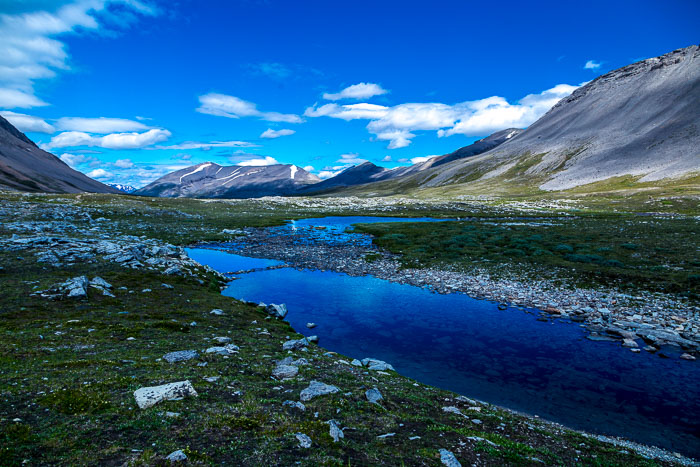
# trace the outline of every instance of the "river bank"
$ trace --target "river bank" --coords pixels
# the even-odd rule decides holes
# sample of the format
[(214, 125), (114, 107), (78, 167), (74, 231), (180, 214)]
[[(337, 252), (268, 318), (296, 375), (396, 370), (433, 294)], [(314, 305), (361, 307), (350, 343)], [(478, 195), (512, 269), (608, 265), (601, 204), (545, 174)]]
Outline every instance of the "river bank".
[[(532, 280), (516, 269), (508, 270), (506, 278), (494, 276), (490, 270), (476, 266), (466, 270), (428, 268), (416, 269), (403, 267), (397, 256), (379, 249), (370, 242), (368, 236), (360, 234), (327, 233), (319, 220), (320, 227), (251, 229), (243, 229), (233, 242), (223, 243), (223, 249), (247, 256), (279, 260), (295, 268), (338, 271), (353, 276), (369, 275), (394, 282), (428, 288), (442, 294), (461, 292), (475, 298), (496, 301), (503, 307), (540, 308), (539, 320), (563, 319), (583, 324), (590, 331), (589, 340), (617, 340), (626, 349), (633, 352), (647, 351), (668, 358), (664, 348), (676, 349), (679, 356), (686, 360), (696, 360), (700, 349), (700, 306), (671, 295), (640, 291), (632, 295), (610, 288), (582, 289), (566, 283), (559, 278), (546, 278)], [(217, 248), (212, 245), (203, 244), (198, 246)]]

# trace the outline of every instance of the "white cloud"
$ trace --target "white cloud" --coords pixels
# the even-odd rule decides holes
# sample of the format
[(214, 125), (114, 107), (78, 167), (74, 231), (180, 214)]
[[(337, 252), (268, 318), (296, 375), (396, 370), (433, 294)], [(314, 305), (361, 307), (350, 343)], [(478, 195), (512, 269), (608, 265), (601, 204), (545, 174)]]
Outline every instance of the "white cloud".
[(416, 164), (421, 163), (433, 158), (434, 157), (439, 157), (436, 155), (431, 155), (429, 156), (423, 156), (411, 158), (410, 161), (412, 164)]
[(87, 156), (80, 154), (77, 155), (68, 153), (65, 153), (59, 156), (60, 159), (71, 167), (75, 169), (78, 165), (85, 164), (99, 163), (98, 159), (92, 156)]
[(358, 154), (354, 153), (349, 153), (351, 154), (342, 154), (338, 160), (335, 162), (339, 162), (348, 165), (357, 164), (361, 164), (368, 161), (368, 160), (360, 158)]
[(380, 161), (385, 162), (390, 162), (392, 161), (392, 157), (389, 155), (386, 156)]
[(562, 98), (567, 96), (578, 87), (561, 84), (542, 92), (526, 96), (515, 104), (509, 103), (505, 98), (496, 96), (473, 101), (468, 101), (451, 105), (440, 103), (409, 103), (388, 107), (366, 103), (345, 105), (329, 104), (307, 108), (303, 115), (310, 117), (319, 117), (323, 116), (347, 120), (363, 119), (368, 121), (367, 128), (378, 140), (389, 141), (388, 148), (393, 149), (409, 146), (417, 131), (436, 131), (439, 137), (461, 134), (468, 136), (484, 136), (509, 127), (523, 128), (530, 125), (545, 113)]
[(319, 172), (318, 177), (323, 180), (323, 179), (327, 179), (335, 176), (339, 174), (342, 170), (332, 171), (324, 170)]
[(216, 93), (210, 93), (198, 97), (201, 105), (195, 110), (201, 113), (230, 118), (251, 117), (256, 117), (266, 121), (276, 122), (297, 123), (301, 123), (302, 119), (298, 115), (292, 114), (286, 114), (275, 112), (263, 112), (257, 109), (256, 104), (241, 99), (237, 97)]
[(221, 141), (203, 142), (190, 141), (186, 142), (167, 146), (156, 146), (153, 148), (147, 148), (151, 149), (180, 150), (200, 149), (207, 150), (214, 148), (248, 147), (258, 147), (255, 144), (243, 141)]
[[(53, 37), (83, 30), (98, 31), (104, 27), (98, 21), (97, 16), (112, 25), (125, 26), (135, 18), (134, 11), (144, 15), (154, 15), (156, 11), (137, 0), (78, 0), (65, 4), (54, 11), (35, 11), (16, 14), (0, 14), (0, 104), (2, 108), (26, 108), (49, 105), (34, 95), (33, 85), (35, 80), (53, 78), (57, 72), (71, 69), (69, 64), (70, 58), (65, 43)], [(107, 9), (107, 4), (122, 4), (122, 8)]]
[(38, 117), (9, 111), (2, 111), (0, 114), (10, 122), (14, 126), (23, 132), (37, 132), (50, 134), (55, 132), (55, 128), (44, 120)]
[(144, 131), (150, 129), (150, 127), (139, 122), (131, 120), (119, 118), (109, 118), (103, 117), (93, 118), (71, 117), (62, 117), (56, 123), (58, 130), (70, 131), (74, 131), (103, 134), (122, 132)]
[(291, 135), (295, 133), (295, 131), (290, 129), (286, 129), (274, 130), (269, 128), (263, 132), (260, 136), (260, 138), (272, 139), (281, 137)]
[(235, 165), (242, 166), (266, 166), (280, 164), (277, 160), (269, 156), (265, 156), (267, 157), (247, 160), (236, 163)]
[(101, 136), (94, 136), (84, 132), (72, 131), (64, 132), (57, 135), (52, 138), (49, 143), (41, 145), (42, 148), (47, 150), (52, 148), (86, 146), (94, 146), (111, 149), (133, 149), (146, 147), (165, 140), (172, 135), (168, 130), (160, 129), (152, 129), (142, 133), (130, 132), (132, 133), (114, 133)]
[(602, 64), (601, 62), (597, 62), (593, 60), (589, 60), (584, 64), (584, 69), (596, 70), (600, 68)]
[(116, 167), (124, 169), (132, 168), (135, 164), (129, 159), (120, 159), (116, 161), (115, 160), (114, 164)]
[(4, 88), (0, 88), (0, 108), (29, 108), (49, 105), (48, 104), (30, 93), (20, 90), (3, 87)]
[(96, 169), (87, 173), (86, 175), (91, 178), (100, 179), (108, 178), (113, 176), (113, 174), (103, 169)]
[(308, 172), (312, 172), (316, 169), (313, 166), (309, 165), (302, 168)]
[(357, 100), (370, 98), (374, 96), (386, 94), (388, 91), (384, 89), (379, 85), (374, 83), (366, 83), (363, 82), (347, 87), (337, 93), (323, 93), (323, 99), (335, 101), (345, 99), (353, 99)]

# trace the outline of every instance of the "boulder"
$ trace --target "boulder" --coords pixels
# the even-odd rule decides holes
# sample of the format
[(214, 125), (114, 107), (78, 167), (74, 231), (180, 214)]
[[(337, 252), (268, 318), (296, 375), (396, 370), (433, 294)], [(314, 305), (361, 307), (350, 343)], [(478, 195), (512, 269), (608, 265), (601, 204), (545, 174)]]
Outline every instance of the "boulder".
[(380, 360), (372, 358), (366, 358), (361, 361), (363, 366), (367, 367), (370, 370), (380, 371), (384, 371), (388, 370), (395, 371), (392, 365)]
[(189, 396), (197, 397), (197, 393), (189, 380), (166, 384), (158, 386), (140, 388), (134, 392), (134, 397), (139, 408), (144, 409), (151, 407), (165, 400), (179, 400)]
[(282, 405), (291, 407), (296, 408), (302, 411), (305, 411), (305, 405), (302, 403), (297, 401), (285, 400)]
[(176, 450), (168, 455), (167, 457), (166, 455), (166, 460), (168, 460), (172, 463), (178, 462), (182, 462), (187, 460), (187, 456), (185, 454), (182, 450)]
[(190, 360), (195, 358), (198, 356), (198, 352), (194, 350), (183, 350), (181, 351), (175, 351), (164, 355), (163, 358), (170, 363), (173, 363)]
[(335, 393), (339, 392), (339, 388), (335, 386), (326, 384), (318, 381), (312, 380), (307, 388), (301, 391), (300, 396), (301, 401), (308, 401), (318, 396)]
[(379, 404), (379, 401), (383, 400), (383, 397), (380, 391), (376, 388), (373, 388), (366, 391), (365, 395), (367, 399), (370, 403)]
[(334, 442), (338, 442), (340, 438), (344, 438), (344, 434), (342, 429), (339, 426), (335, 420), (331, 420), (325, 423), (329, 424), (329, 433)]
[(291, 340), (284, 342), (283, 346), (283, 350), (298, 350), (307, 346), (311, 344), (308, 338), (304, 337), (305, 338), (295, 340)]
[(296, 438), (299, 442), (299, 447), (304, 448), (310, 448), (312, 444), (312, 441), (310, 437), (302, 433), (296, 433), (295, 436)]
[(277, 365), (273, 371), (272, 374), (275, 378), (285, 380), (283, 379), (287, 379), (294, 378), (298, 373), (298, 367), (291, 365)]
[(219, 355), (228, 356), (236, 353), (241, 349), (237, 346), (232, 344), (228, 344), (222, 347), (218, 346), (207, 348), (204, 352), (208, 354), (213, 353)]
[(440, 459), (442, 464), (448, 467), (461, 467), (461, 463), (458, 461), (453, 453), (445, 449), (440, 449), (439, 451), (440, 455)]
[(282, 319), (286, 316), (288, 312), (287, 308), (285, 304), (273, 304), (265, 305), (264, 303), (260, 303), (260, 306), (262, 306), (268, 314), (272, 316), (277, 318)]

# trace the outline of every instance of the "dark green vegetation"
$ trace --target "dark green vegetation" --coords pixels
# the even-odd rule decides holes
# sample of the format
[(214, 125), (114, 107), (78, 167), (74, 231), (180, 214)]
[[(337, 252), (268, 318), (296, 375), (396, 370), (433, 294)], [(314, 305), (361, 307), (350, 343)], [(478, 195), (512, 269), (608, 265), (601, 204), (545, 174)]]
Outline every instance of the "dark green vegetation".
[(437, 267), (449, 264), (466, 267), (479, 266), (497, 272), (514, 265), (527, 265), (533, 272), (533, 277), (543, 273), (547, 276), (565, 278), (580, 285), (611, 285), (621, 288), (640, 288), (698, 299), (700, 291), (700, 256), (699, 247), (700, 221), (693, 218), (664, 218), (633, 215), (586, 215), (574, 218), (545, 218), (486, 220), (479, 219), (463, 222), (447, 222), (436, 225), (402, 223), (361, 225), (357, 229), (376, 236), (374, 242), (379, 246), (401, 255), (401, 260), (406, 267)]
[[(397, 465), (439, 465), (439, 448), (451, 449), (465, 465), (538, 465), (537, 459), (551, 465), (657, 465), (625, 450), (565, 429), (489, 406), (458, 401), (452, 393), (430, 388), (393, 373), (382, 375), (341, 363), (350, 360), (315, 347), (294, 356), (310, 359), (295, 379), (282, 382), (270, 378), (275, 361), (287, 356), (281, 344), (295, 333), (287, 323), (269, 318), (258, 308), (221, 296), (217, 278), (201, 270), (198, 277), (173, 277), (103, 262), (81, 263), (56, 269), (36, 262), (33, 251), (0, 251), (0, 465), (98, 465), (167, 465), (163, 456), (181, 448), (193, 464), (262, 465)], [(109, 196), (1, 196), (2, 207), (22, 199), (17, 216), (2, 219), (0, 238), (13, 235), (6, 222), (44, 220), (33, 211), (35, 205), (78, 205), (95, 218), (104, 217), (103, 232), (150, 236), (179, 244), (230, 237), (222, 228), (274, 225), (289, 217), (306, 217), (347, 212), (285, 205), (273, 209), (263, 202), (209, 203), (193, 200), (156, 200)], [(116, 298), (106, 297), (91, 289), (88, 301), (52, 301), (30, 293), (77, 275), (100, 276), (113, 285)], [(137, 408), (132, 394), (137, 388), (190, 379), (199, 397), (165, 402), (143, 411)], [(282, 405), (283, 400), (299, 400), (299, 391), (314, 379), (340, 387), (340, 393), (312, 399), (304, 412)], [(214, 345), (213, 336), (229, 336), (241, 351), (230, 358), (202, 354), (203, 350)], [(168, 351), (199, 350), (200, 358), (172, 365), (160, 359)], [(414, 215), (456, 215), (460, 211), (416, 206), (400, 208)], [(334, 418), (345, 430), (345, 438), (334, 444), (324, 422)], [(380, 407), (367, 402), (363, 392), (376, 386), (385, 398)], [(442, 406), (457, 406), (469, 417), (483, 421), (479, 426), (457, 415), (443, 412)], [(314, 440), (311, 449), (298, 448), (294, 433), (305, 433)], [(89, 222), (72, 221), (79, 230), (64, 235), (83, 236)], [(208, 313), (213, 308), (223, 309), (223, 317)], [(179, 412), (179, 417), (166, 417), (165, 412)], [(631, 237), (625, 243), (644, 244)], [(219, 376), (213, 384), (203, 378)], [(397, 433), (383, 440), (376, 436)], [(396, 214), (377, 209), (376, 214)]]

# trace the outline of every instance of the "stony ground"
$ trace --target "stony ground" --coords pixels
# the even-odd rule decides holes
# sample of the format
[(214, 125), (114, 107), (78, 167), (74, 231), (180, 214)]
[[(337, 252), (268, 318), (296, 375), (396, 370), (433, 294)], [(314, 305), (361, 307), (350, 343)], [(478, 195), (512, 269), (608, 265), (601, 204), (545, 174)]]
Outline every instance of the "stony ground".
[[(355, 361), (329, 352), (297, 335), (287, 323), (273, 316), (281, 312), (221, 296), (222, 277), (188, 259), (181, 247), (197, 240), (223, 240), (236, 229), (278, 224), (285, 218), (344, 212), (345, 207), (291, 205), (280, 202), (210, 203), (187, 200), (156, 200), (109, 196), (45, 196), (0, 194), (0, 465), (168, 465), (172, 463), (248, 465), (466, 465), (668, 465), (692, 461), (651, 448), (615, 444), (427, 386), (398, 375), (381, 361)], [(394, 211), (392, 203), (377, 203), (364, 209), (369, 215)], [(433, 206), (400, 207), (413, 216), (437, 208)], [(451, 206), (442, 213), (450, 217), (464, 208)]]

